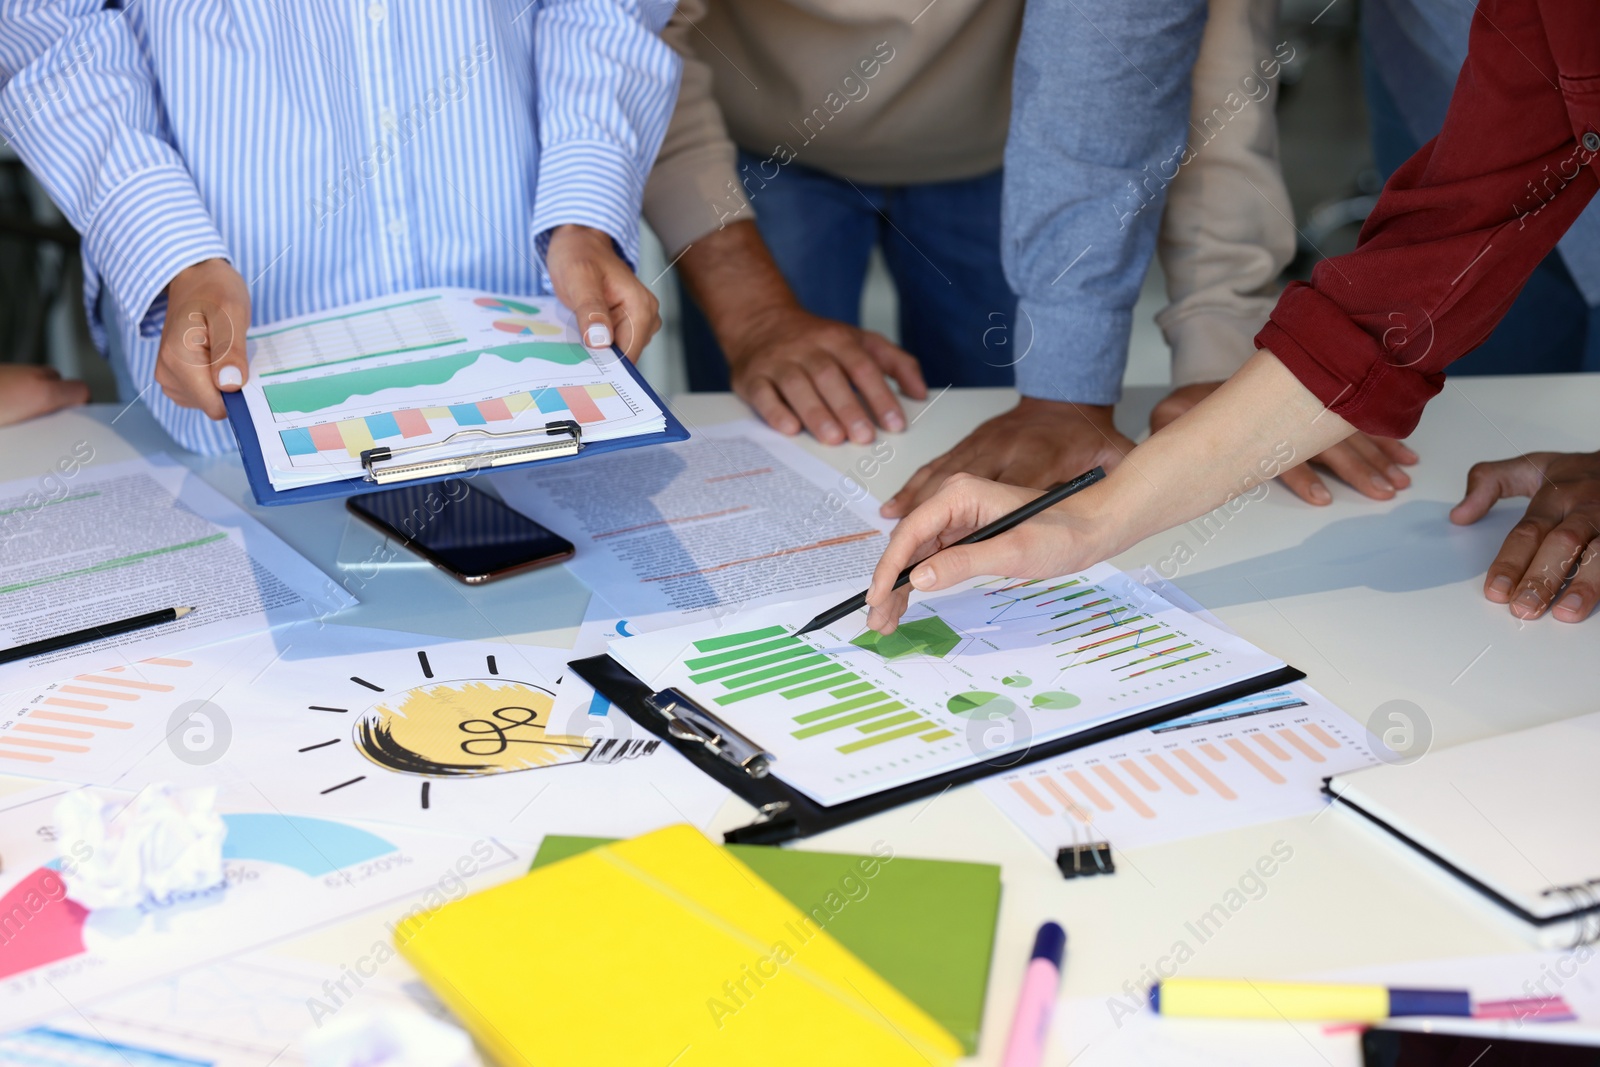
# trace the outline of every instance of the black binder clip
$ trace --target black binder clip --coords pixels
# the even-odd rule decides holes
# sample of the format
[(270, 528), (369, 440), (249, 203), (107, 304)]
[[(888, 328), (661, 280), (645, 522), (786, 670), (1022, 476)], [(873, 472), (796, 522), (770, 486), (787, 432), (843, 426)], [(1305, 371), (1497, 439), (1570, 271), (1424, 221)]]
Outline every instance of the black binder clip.
[[(577, 454), (583, 447), (581, 425), (573, 420), (558, 420), (533, 429), (500, 432), (476, 429), (460, 430), (437, 442), (428, 444), (396, 447), (382, 446), (364, 450), (359, 455), (366, 481), (382, 484), (453, 475), (473, 471)], [(456, 453), (452, 450), (466, 440), (486, 439), (506, 446), (482, 451)], [(443, 449), (451, 454), (424, 459), (419, 453), (436, 452)]]
[(1101, 841), (1063, 847), (1058, 850), (1056, 863), (1064, 879), (1070, 879), (1101, 874), (1113, 874), (1115, 870), (1109, 843)]
[[(700, 706), (676, 688), (669, 688), (645, 698), (645, 703), (667, 721), (668, 731), (676, 738), (701, 744), (720, 758), (738, 767), (752, 778), (764, 778), (769, 772), (774, 756)], [(764, 817), (770, 819), (773, 815), (764, 811)]]

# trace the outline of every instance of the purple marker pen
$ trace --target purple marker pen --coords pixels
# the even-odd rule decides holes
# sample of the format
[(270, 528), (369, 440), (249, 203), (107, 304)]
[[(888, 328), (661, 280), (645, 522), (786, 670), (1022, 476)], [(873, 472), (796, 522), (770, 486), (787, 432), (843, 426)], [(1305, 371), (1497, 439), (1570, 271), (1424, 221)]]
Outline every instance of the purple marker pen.
[(1002, 1067), (1037, 1067), (1043, 1059), (1056, 998), (1060, 982), (1060, 971), (1066, 943), (1066, 933), (1059, 924), (1051, 921), (1043, 924), (1038, 930), (1032, 955), (1022, 985), (1005, 1052), (1001, 1062)]

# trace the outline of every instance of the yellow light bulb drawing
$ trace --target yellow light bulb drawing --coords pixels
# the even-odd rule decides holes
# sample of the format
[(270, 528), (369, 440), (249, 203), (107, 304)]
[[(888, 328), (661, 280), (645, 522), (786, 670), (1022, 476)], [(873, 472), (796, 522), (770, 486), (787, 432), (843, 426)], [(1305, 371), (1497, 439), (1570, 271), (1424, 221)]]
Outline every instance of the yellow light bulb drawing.
[(583, 736), (553, 734), (547, 731), (554, 703), (553, 694), (536, 686), (501, 678), (427, 683), (371, 705), (355, 724), (353, 740), (358, 751), (372, 762), (391, 771), (429, 777), (453, 778), (482, 776), (583, 762), (596, 742)]

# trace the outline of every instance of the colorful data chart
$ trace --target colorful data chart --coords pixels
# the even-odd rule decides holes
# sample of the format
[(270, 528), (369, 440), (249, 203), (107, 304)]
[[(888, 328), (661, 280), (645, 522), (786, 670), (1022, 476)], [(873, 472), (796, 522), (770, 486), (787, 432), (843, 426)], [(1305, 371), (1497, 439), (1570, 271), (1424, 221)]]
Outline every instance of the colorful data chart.
[(462, 428), (488, 427), (516, 420), (523, 412), (537, 412), (538, 422), (572, 420), (584, 425), (633, 414), (611, 383), (576, 386), (565, 386), (526, 391), (474, 403), (437, 407), (412, 408), (280, 431), (283, 446), (290, 457), (314, 455), (320, 453), (345, 452), (354, 457), (384, 441), (443, 436)]
[(338, 408), (359, 398), (397, 389), (429, 389), (449, 385), (460, 388), (463, 384), (515, 370), (515, 365), (530, 361), (573, 367), (590, 362), (590, 354), (580, 345), (562, 342), (517, 342), (483, 349), (437, 356), (264, 385), (261, 392), (274, 416), (314, 414)]
[(775, 625), (763, 629), (703, 639), (692, 643), (699, 655), (683, 661), (693, 683), (723, 690), (713, 701), (726, 707), (763, 694), (777, 693), (794, 704), (792, 737), (799, 739), (819, 737), (845, 755), (915, 735), (922, 742), (938, 742), (954, 734), (850, 671), (845, 665)]

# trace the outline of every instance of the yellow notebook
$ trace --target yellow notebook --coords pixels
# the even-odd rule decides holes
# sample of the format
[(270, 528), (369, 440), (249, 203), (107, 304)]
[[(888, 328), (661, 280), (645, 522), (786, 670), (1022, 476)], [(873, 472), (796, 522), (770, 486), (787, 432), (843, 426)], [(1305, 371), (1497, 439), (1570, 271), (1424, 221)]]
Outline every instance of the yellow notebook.
[(595, 1063), (684, 1067), (813, 1067), (818, 1064), (930, 1067), (953, 1063), (962, 1050), (953, 1037), (735, 858), (690, 826), (676, 826), (583, 853), (399, 925), (396, 946), (499, 1064), (549, 1067)]

